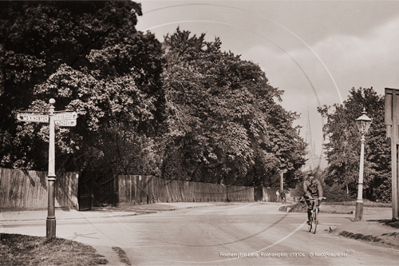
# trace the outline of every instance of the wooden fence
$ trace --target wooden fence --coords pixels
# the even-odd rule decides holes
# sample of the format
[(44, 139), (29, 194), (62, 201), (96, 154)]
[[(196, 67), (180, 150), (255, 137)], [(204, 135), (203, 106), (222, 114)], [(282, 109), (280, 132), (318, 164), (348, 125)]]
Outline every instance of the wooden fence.
[(125, 175), (123, 176), (119, 176), (119, 202), (133, 202), (137, 204), (145, 203), (164, 202), (183, 202), (234, 201), (254, 201), (254, 187), (236, 186), (226, 186), (217, 184), (194, 182), (188, 181), (166, 180), (152, 176)]
[[(254, 201), (254, 187), (236, 186), (227, 186), (215, 184), (185, 181), (167, 180), (151, 176), (125, 175), (127, 176), (117, 176), (115, 182), (103, 182), (107, 184), (114, 184), (108, 190), (112, 192), (110, 195), (117, 198), (115, 203), (124, 202), (133, 202), (139, 204), (144, 203), (167, 202), (173, 202), (244, 201)], [(0, 168), (0, 209), (23, 209), (27, 210), (40, 209), (46, 209), (48, 205), (47, 178), (47, 172), (41, 171), (25, 171), (14, 169), (10, 169)], [(55, 191), (56, 203), (56, 207), (71, 208), (81, 210), (80, 206), (83, 202), (84, 193), (78, 193), (80, 188), (77, 186), (82, 186), (83, 175), (79, 175), (73, 171), (68, 173), (56, 173)], [(100, 191), (102, 195), (106, 189), (91, 192), (90, 198), (94, 198), (95, 201), (101, 201), (104, 197), (97, 195)], [(109, 204), (109, 194), (104, 202), (98, 202), (98, 204)], [(87, 210), (96, 205), (91, 202), (86, 209)]]
[[(10, 169), (0, 168), (0, 209), (43, 209), (47, 208), (48, 204), (47, 179), (47, 172), (39, 171), (24, 171), (16, 169)], [(56, 199), (56, 207), (73, 208), (78, 208), (77, 189), (78, 181), (76, 173), (56, 173), (55, 191)]]

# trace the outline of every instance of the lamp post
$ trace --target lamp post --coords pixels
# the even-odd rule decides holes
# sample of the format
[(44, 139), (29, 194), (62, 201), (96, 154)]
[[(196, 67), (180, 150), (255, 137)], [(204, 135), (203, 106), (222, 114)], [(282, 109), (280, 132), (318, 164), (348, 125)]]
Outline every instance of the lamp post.
[(362, 197), (363, 189), (363, 184), (364, 152), (364, 147), (365, 137), (364, 137), (368, 130), (371, 124), (371, 118), (367, 117), (365, 109), (363, 109), (362, 116), (357, 119), (356, 121), (359, 131), (361, 135), (361, 150), (360, 161), (359, 174), (358, 193), (358, 197), (356, 202), (356, 206), (355, 217), (354, 221), (361, 221), (363, 217), (363, 201)]

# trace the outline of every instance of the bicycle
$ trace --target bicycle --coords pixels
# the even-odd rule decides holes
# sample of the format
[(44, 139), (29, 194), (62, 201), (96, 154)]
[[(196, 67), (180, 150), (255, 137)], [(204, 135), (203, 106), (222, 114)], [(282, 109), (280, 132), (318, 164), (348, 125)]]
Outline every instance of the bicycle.
[(316, 199), (310, 199), (310, 202), (313, 204), (312, 215), (308, 224), (308, 230), (314, 234), (316, 233), (317, 225), (318, 224), (317, 215), (319, 211), (319, 208), (315, 206), (317, 206), (317, 202), (318, 200), (327, 199), (324, 197), (320, 197)]

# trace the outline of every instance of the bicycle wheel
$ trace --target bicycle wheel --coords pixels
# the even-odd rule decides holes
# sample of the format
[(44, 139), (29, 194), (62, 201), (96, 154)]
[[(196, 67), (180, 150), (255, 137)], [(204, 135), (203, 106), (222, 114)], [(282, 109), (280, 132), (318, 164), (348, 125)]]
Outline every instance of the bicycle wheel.
[(317, 209), (313, 212), (312, 216), (313, 216), (312, 218), (311, 227), (311, 231), (314, 235), (316, 233), (317, 225), (317, 214), (318, 210)]
[(310, 220), (308, 224), (308, 230), (310, 233), (312, 229), (312, 225), (313, 217), (312, 218), (313, 214), (312, 213), (312, 217), (311, 215)]

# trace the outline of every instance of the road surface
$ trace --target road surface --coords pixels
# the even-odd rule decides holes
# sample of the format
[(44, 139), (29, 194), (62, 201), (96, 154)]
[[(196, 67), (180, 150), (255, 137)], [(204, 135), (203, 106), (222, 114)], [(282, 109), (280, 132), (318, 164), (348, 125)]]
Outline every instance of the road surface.
[[(330, 234), (326, 230), (330, 226), (334, 226), (347, 222), (351, 216), (335, 214), (320, 214), (318, 232), (314, 235), (308, 232), (305, 222), (306, 214), (302, 213), (286, 213), (277, 211), (280, 205), (260, 203), (205, 207), (176, 210), (145, 215), (127, 216), (111, 216), (107, 218), (98, 218), (67, 220), (57, 220), (57, 237), (78, 241), (95, 247), (101, 255), (108, 247), (116, 246), (121, 248), (127, 253), (132, 265), (397, 265), (399, 260), (399, 250), (375, 245)], [(15, 233), (37, 235), (43, 236), (45, 232), (45, 220), (41, 221), (23, 221), (5, 225), (3, 229), (7, 233)]]

